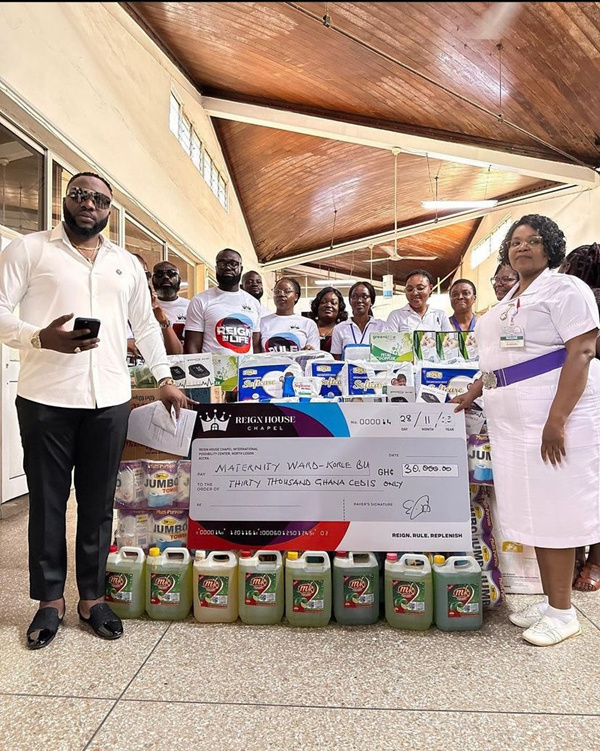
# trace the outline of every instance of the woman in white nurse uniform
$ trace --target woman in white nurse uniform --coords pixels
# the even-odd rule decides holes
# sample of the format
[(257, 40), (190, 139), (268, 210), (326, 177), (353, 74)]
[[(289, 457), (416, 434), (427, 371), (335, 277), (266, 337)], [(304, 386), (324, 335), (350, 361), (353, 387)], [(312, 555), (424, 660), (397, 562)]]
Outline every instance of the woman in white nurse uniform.
[(565, 257), (565, 237), (554, 221), (539, 215), (524, 216), (511, 227), (500, 249), (500, 262), (511, 264), (521, 279), (501, 301), (477, 322), (475, 333), (479, 349), (479, 362), (483, 376), (466, 394), (456, 398), (457, 410), (467, 408), (482, 391), (490, 434), (494, 480), (500, 521), (507, 538), (535, 547), (545, 599), (509, 616), (512, 623), (524, 628), (523, 639), (539, 646), (550, 646), (582, 632), (570, 598), (575, 548), (600, 541), (600, 361), (594, 359), (596, 338), (600, 324), (597, 304), (589, 287), (576, 277), (553, 273)]

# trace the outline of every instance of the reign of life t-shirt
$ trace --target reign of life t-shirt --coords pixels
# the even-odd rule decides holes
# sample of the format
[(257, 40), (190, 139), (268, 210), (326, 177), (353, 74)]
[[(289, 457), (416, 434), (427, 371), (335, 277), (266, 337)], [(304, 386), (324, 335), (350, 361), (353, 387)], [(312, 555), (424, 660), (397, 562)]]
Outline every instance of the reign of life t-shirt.
[(173, 328), (179, 339), (183, 341), (184, 330), (186, 322), (187, 311), (190, 303), (188, 299), (178, 297), (172, 301), (158, 300), (160, 306), (165, 312), (171, 323)]
[(259, 331), (260, 303), (245, 291), (229, 292), (215, 287), (196, 295), (190, 302), (188, 309), (185, 330), (204, 333), (202, 351), (226, 354), (247, 354), (253, 352), (252, 334)]
[(268, 352), (301, 351), (308, 345), (315, 350), (319, 350), (320, 346), (319, 332), (315, 321), (300, 315), (283, 316), (275, 314), (271, 314), (262, 318), (260, 322), (261, 342), (263, 351)]

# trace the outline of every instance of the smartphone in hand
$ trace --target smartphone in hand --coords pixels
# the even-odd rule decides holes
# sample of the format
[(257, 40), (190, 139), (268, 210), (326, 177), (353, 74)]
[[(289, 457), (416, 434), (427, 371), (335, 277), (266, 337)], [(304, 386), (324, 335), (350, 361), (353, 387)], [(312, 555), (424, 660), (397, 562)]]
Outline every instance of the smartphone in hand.
[(99, 319), (79, 317), (74, 320), (73, 330), (90, 329), (90, 334), (83, 335), (74, 339), (76, 341), (89, 339), (98, 337), (99, 328), (101, 323)]

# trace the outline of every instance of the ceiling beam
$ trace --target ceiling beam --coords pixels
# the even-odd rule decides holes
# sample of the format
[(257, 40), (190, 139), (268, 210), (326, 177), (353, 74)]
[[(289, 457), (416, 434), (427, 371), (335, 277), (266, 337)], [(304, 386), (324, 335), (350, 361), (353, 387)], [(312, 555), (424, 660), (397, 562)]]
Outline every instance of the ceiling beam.
[(202, 106), (210, 116), (266, 127), (388, 150), (397, 147), (405, 153), (484, 168), (490, 168), (530, 177), (588, 188), (600, 186), (600, 174), (591, 168), (567, 163), (513, 154), (484, 147), (446, 141), (420, 136), (405, 134), (395, 131), (304, 114), (287, 109), (281, 109), (209, 96), (203, 96)]
[(393, 229), (387, 232), (358, 238), (354, 240), (301, 253), (260, 264), (261, 271), (276, 271), (289, 266), (312, 262), (358, 250), (363, 250), (371, 245), (376, 245), (394, 241), (395, 236), (400, 239), (449, 226), (462, 222), (497, 213), (505, 213), (508, 208), (518, 205), (530, 203), (535, 199), (542, 200), (552, 197), (584, 192), (579, 186), (567, 185), (534, 192), (527, 195), (501, 200), (493, 209), (480, 209), (456, 213), (436, 220), (431, 219), (399, 227), (396, 236)]

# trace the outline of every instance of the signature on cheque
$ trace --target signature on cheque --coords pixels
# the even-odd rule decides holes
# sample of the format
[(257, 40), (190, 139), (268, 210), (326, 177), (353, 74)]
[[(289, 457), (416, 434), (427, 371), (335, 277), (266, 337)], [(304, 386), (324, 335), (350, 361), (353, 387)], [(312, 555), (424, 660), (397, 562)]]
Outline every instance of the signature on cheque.
[(409, 515), (410, 520), (413, 520), (424, 514), (431, 512), (430, 500), (428, 495), (423, 495), (416, 500), (409, 499), (403, 502), (403, 507), (407, 515)]

